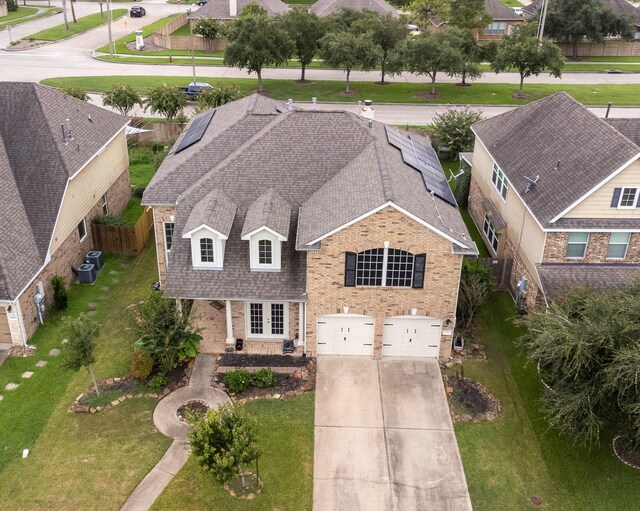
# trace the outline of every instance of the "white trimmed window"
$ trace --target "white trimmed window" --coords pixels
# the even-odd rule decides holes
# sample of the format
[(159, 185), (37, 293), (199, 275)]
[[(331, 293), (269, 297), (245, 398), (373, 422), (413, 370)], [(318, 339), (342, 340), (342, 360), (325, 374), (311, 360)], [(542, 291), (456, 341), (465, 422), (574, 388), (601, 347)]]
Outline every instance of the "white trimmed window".
[(615, 232), (610, 234), (610, 238), (607, 251), (607, 259), (625, 259), (629, 243), (631, 233), (625, 232)]
[(192, 263), (194, 268), (199, 269), (222, 269), (224, 256), (225, 240), (220, 238), (221, 237), (208, 227), (203, 227), (198, 230), (190, 234), (192, 254)]
[(200, 246), (200, 262), (205, 263), (215, 263), (214, 252), (214, 242), (212, 238), (199, 238)]
[(281, 249), (282, 241), (277, 234), (270, 230), (262, 229), (252, 234), (249, 238), (250, 248), (250, 267), (252, 271), (281, 271)]
[(280, 340), (288, 337), (289, 327), (289, 321), (288, 304), (283, 302), (247, 302), (245, 312), (247, 337), (256, 338), (276, 338)]
[(620, 194), (619, 208), (634, 208), (636, 205), (638, 197), (638, 188), (634, 187), (623, 187)]
[(103, 215), (105, 215), (109, 214), (109, 212), (107, 200), (107, 193), (106, 193), (102, 195), (100, 203), (100, 206), (102, 210)]
[(483, 231), (491, 247), (496, 254), (498, 250), (499, 242), (500, 235), (499, 235), (487, 216), (485, 214), (483, 225)]
[(585, 256), (589, 238), (589, 233), (585, 232), (573, 232), (568, 234), (568, 238), (566, 256), (568, 258), (584, 258)]
[(174, 234), (175, 224), (174, 222), (165, 222), (163, 225), (164, 234), (165, 250), (167, 254), (171, 251), (172, 244)]
[(414, 255), (406, 251), (398, 249), (380, 248), (376, 248), (363, 251), (357, 254), (356, 277), (356, 286), (412, 287), (413, 277)]
[(81, 242), (85, 240), (87, 236), (87, 232), (86, 223), (85, 219), (83, 218), (77, 226), (78, 233), (80, 241)]
[(494, 186), (501, 196), (503, 200), (507, 201), (506, 200), (509, 184), (507, 179), (503, 172), (498, 165), (494, 161), (493, 167), (492, 178), (492, 182)]

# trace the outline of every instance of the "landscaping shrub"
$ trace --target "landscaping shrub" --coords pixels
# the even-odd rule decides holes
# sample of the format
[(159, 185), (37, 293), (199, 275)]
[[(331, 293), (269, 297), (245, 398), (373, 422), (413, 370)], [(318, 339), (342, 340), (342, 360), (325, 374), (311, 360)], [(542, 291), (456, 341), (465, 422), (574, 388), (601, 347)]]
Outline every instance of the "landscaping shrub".
[(437, 114), (434, 118), (432, 126), (432, 130), (435, 139), (434, 141), (438, 148), (443, 147), (449, 148), (454, 158), (460, 152), (473, 150), (474, 140), (474, 135), (471, 129), (471, 125), (483, 119), (481, 112), (465, 107), (461, 109), (457, 108), (450, 108), (441, 114)]
[(8, 12), (14, 12), (18, 10), (18, 5), (17, 0), (7, 0), (7, 3), (6, 1)]
[(150, 379), (146, 386), (153, 390), (158, 390), (164, 387), (167, 383), (167, 376), (163, 373), (158, 373)]
[(77, 99), (84, 101), (89, 101), (89, 97), (87, 93), (87, 90), (81, 87), (72, 85), (69, 85), (62, 88), (62, 92)]
[(277, 377), (275, 373), (269, 368), (263, 368), (253, 373), (251, 380), (252, 385), (258, 388), (266, 388), (275, 386), (277, 381)]
[(241, 393), (245, 391), (249, 386), (251, 382), (251, 377), (247, 370), (240, 368), (233, 371), (229, 372), (225, 374), (225, 382), (227, 387), (231, 392), (236, 393)]
[(59, 275), (54, 275), (51, 280), (53, 291), (54, 304), (57, 310), (65, 310), (68, 305), (68, 292), (66, 286), (65, 278)]
[(157, 171), (158, 169), (161, 165), (166, 157), (168, 150), (169, 149), (162, 148), (162, 149), (158, 151), (154, 151), (152, 156), (152, 160), (151, 160), (153, 165), (154, 171)]
[(145, 186), (136, 186), (132, 188), (132, 196), (136, 198), (140, 198), (141, 199), (143, 195), (146, 188)]
[(460, 208), (467, 209), (468, 207), (468, 198), (470, 189), (471, 173), (471, 169), (467, 168), (463, 174), (457, 178), (456, 182), (456, 186), (454, 190), (454, 196)]
[(131, 366), (131, 375), (138, 380), (145, 381), (151, 373), (153, 366), (153, 360), (148, 353), (140, 349), (136, 349), (133, 354)]
[(105, 215), (99, 215), (93, 218), (93, 224), (99, 224), (111, 226), (126, 226), (128, 225), (125, 219), (120, 214), (116, 215), (107, 214)]

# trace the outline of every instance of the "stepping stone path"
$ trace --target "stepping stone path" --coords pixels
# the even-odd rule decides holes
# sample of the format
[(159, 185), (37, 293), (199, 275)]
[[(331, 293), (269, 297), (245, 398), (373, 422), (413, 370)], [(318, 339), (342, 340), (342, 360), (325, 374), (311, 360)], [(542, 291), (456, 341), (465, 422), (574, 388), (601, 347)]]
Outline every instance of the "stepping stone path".
[(93, 308), (97, 307), (98, 303), (96, 302), (88, 302), (88, 306), (91, 308)]
[(32, 377), (34, 373), (31, 371), (27, 371), (21, 374), (22, 379), (23, 378), (27, 379)]
[(64, 338), (61, 342), (62, 345), (64, 345), (68, 344), (69, 340), (65, 338), (65, 340)]
[(61, 351), (61, 350), (57, 348), (53, 348), (49, 353), (50, 356), (54, 356), (56, 357), (60, 355)]
[(96, 310), (90, 310), (86, 312), (87, 316), (93, 316), (98, 313), (97, 312)]
[(10, 383), (5, 386), (5, 390), (14, 390), (18, 388), (20, 384)]
[(0, 394), (0, 400), (1, 402), (4, 398), (4, 396)]
[(40, 367), (44, 367), (47, 363), (47, 361), (41, 360), (35, 364), (37, 365), (35, 366)]

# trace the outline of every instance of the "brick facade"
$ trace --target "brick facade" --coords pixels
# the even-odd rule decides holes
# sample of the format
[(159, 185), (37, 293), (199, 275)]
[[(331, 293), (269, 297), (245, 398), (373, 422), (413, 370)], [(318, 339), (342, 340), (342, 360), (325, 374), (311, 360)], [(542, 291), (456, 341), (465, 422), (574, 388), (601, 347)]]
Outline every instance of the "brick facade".
[(590, 233), (584, 258), (579, 260), (571, 258), (566, 258), (569, 234), (565, 232), (552, 232), (547, 234), (543, 259), (543, 263), (567, 263), (579, 261), (581, 263), (609, 263), (636, 264), (640, 263), (640, 233), (632, 233), (630, 239), (625, 259), (607, 259), (607, 253), (610, 237), (610, 233), (606, 232), (594, 232)]
[[(8, 315), (14, 345), (19, 344), (31, 337), (39, 325), (38, 314), (35, 299), (38, 281), (43, 283), (46, 297), (45, 307), (49, 308), (53, 302), (53, 291), (50, 279), (55, 275), (62, 275), (69, 286), (75, 280), (71, 268), (82, 263), (87, 252), (93, 249), (91, 233), (91, 222), (94, 217), (102, 213), (100, 201), (98, 201), (85, 217), (87, 235), (81, 242), (77, 229), (72, 232), (52, 255), (50, 262), (37, 276), (21, 295), (18, 300), (24, 327), (24, 336), (21, 330), (16, 311), (11, 312), (16, 316)], [(107, 192), (107, 204), (110, 213), (117, 214), (125, 208), (131, 196), (131, 189), (128, 169), (120, 175)]]
[[(344, 307), (350, 307), (349, 312), (374, 316), (376, 324), (374, 356), (381, 357), (383, 322), (385, 317), (410, 314), (412, 308), (418, 309), (418, 315), (436, 317), (453, 322), (446, 328), (453, 330), (457, 303), (458, 287), (462, 256), (452, 254), (452, 243), (392, 208), (388, 207), (321, 241), (321, 250), (309, 252), (307, 258), (307, 351), (315, 356), (315, 335), (318, 316), (342, 311)], [(390, 247), (405, 250), (414, 254), (427, 253), (427, 259), (424, 289), (381, 287), (344, 287), (345, 252), (359, 252), (367, 249), (383, 247), (385, 241), (390, 242)], [(450, 355), (452, 336), (443, 336), (441, 340), (440, 356), (445, 357)]]

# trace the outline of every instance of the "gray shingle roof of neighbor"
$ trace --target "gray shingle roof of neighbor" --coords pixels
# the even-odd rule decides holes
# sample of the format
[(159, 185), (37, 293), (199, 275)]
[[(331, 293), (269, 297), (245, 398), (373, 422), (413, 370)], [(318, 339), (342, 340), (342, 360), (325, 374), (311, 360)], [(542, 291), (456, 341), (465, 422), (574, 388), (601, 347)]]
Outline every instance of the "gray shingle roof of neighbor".
[(552, 298), (565, 291), (577, 287), (585, 287), (600, 290), (610, 290), (628, 285), (636, 275), (640, 275), (640, 265), (636, 264), (566, 264), (562, 263), (548, 264), (536, 265), (539, 274), (545, 295), (548, 299)]
[(510, 8), (505, 5), (499, 0), (484, 0), (484, 8), (486, 13), (491, 16), (493, 20), (503, 21), (521, 21), (523, 18), (519, 16)]
[[(0, 124), (0, 217), (7, 219), (0, 227), (0, 299), (15, 299), (22, 289), (35, 275), (45, 262), (57, 216), (68, 180), (75, 174), (112, 138), (129, 123), (127, 118), (71, 97), (51, 88), (32, 83), (0, 82), (0, 110), (2, 117)], [(61, 124), (67, 125), (68, 118), (73, 140), (63, 141)]]
[[(551, 220), (584, 196), (614, 172), (640, 155), (640, 148), (602, 119), (598, 117), (568, 95), (562, 92), (525, 105), (500, 115), (476, 123), (472, 129), (508, 178), (510, 185), (510, 193), (517, 192), (544, 228), (553, 228)], [(534, 179), (539, 176), (538, 182), (528, 193), (524, 193), (527, 185), (526, 177)]]
[[(209, 0), (206, 4), (197, 9), (194, 14), (197, 17), (209, 17), (217, 19), (231, 19), (230, 0)], [(289, 6), (280, 0), (237, 0), (237, 14), (240, 14), (247, 5), (256, 4), (266, 10), (269, 15), (274, 16), (286, 12)]]
[(286, 238), (288, 236), (292, 210), (291, 206), (275, 189), (271, 188), (258, 197), (249, 207), (245, 219), (241, 235), (243, 237), (263, 227), (267, 227), (276, 233)]
[(391, 14), (395, 17), (399, 16), (398, 11), (384, 0), (318, 0), (310, 6), (310, 11), (320, 16), (327, 16), (344, 8), (348, 8), (358, 10), (368, 10), (376, 12), (379, 14)]
[(640, 8), (635, 7), (625, 0), (601, 0), (602, 3), (611, 7), (613, 11), (621, 15), (630, 17), (636, 25), (640, 25)]
[(236, 214), (236, 206), (222, 190), (215, 188), (201, 199), (192, 209), (187, 221), (182, 231), (183, 235), (204, 225), (208, 226), (224, 236), (228, 236)]
[(605, 121), (626, 137), (640, 147), (640, 118), (606, 118)]
[[(145, 192), (143, 203), (150, 205), (176, 204), (175, 230), (182, 233), (193, 208), (214, 188), (221, 189), (238, 207), (226, 244), (223, 270), (196, 270), (192, 268), (189, 239), (174, 239), (169, 257), (166, 288), (169, 295), (189, 298), (225, 299), (304, 300), (306, 288), (306, 250), (319, 248), (308, 244), (362, 215), (392, 202), (448, 237), (456, 250), (476, 251), (458, 209), (429, 193), (419, 172), (403, 163), (400, 151), (387, 142), (384, 125), (373, 121), (371, 127), (355, 115), (342, 111), (290, 111), (267, 98), (253, 96), (219, 107), (201, 141), (176, 155), (170, 153)], [(278, 272), (250, 272), (249, 245), (241, 237), (264, 220), (256, 220), (262, 204), (267, 203), (272, 189), (279, 205), (270, 222), (288, 238), (282, 245), (282, 270)], [(285, 203), (290, 207), (289, 224), (285, 227), (287, 217)]]

